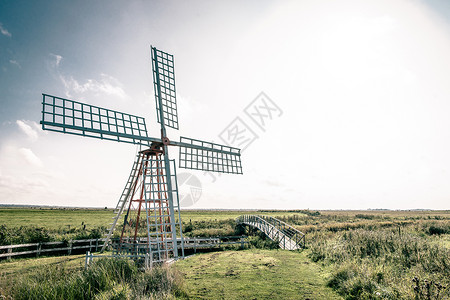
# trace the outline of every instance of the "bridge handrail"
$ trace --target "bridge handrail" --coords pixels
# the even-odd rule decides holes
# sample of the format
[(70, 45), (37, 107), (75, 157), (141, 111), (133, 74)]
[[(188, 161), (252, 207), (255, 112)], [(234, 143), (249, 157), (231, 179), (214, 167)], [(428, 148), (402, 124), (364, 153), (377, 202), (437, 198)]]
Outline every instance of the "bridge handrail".
[[(283, 247), (287, 246), (286, 245), (286, 237), (295, 243), (297, 247), (305, 247), (305, 234), (288, 224), (282, 221), (277, 219), (270, 216), (254, 215), (242, 215), (237, 218), (236, 221), (239, 225), (243, 223), (253, 226), (257, 228), (263, 232), (270, 238), (274, 241), (274, 237), (270, 235), (275, 229), (277, 231), (276, 236), (278, 242), (280, 242), (280, 248), (283, 241)], [(270, 227), (266, 230), (259, 227), (258, 224), (263, 226)]]

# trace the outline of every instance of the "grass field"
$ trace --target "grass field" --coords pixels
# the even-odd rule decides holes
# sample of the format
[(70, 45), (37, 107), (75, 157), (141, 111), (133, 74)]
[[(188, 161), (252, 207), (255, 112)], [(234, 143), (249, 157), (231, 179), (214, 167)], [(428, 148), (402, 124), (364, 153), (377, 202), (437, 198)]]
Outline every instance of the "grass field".
[[(185, 293), (181, 298), (196, 299), (331, 299), (343, 299), (326, 285), (326, 279), (330, 274), (319, 265), (311, 262), (307, 252), (292, 252), (281, 250), (250, 249), (241, 251), (228, 251), (198, 254), (178, 262), (174, 266), (184, 278), (183, 286)], [(83, 271), (85, 255), (73, 255), (64, 257), (50, 257), (34, 259), (21, 259), (0, 263), (1, 270), (0, 281), (4, 283), (10, 283), (33, 275), (44, 269), (56, 269), (62, 266), (66, 273), (79, 273)], [(3, 294), (7, 294), (8, 289), (2, 286)]]
[[(38, 242), (39, 240), (46, 241), (54, 241), (74, 239), (95, 238), (103, 237), (103, 234), (107, 232), (109, 224), (114, 214), (112, 209), (82, 209), (68, 208), (64, 209), (38, 208), (0, 208), (0, 245)], [(186, 236), (214, 236), (235, 235), (234, 220), (239, 216), (246, 213), (255, 213), (254, 211), (250, 212), (213, 210), (182, 210), (182, 216), (183, 226)], [(288, 217), (297, 216), (307, 216), (299, 212), (264, 212), (264, 214), (274, 216), (284, 216)], [(117, 237), (119, 230), (116, 230)]]
[[(235, 224), (235, 218), (243, 214), (261, 214), (274, 216), (306, 233), (307, 249), (300, 252), (291, 252), (279, 250), (260, 249), (274, 244), (265, 242), (259, 237), (252, 237), (252, 248), (244, 251), (224, 251), (197, 255), (176, 263), (176, 271), (165, 273), (174, 283), (178, 298), (229, 299), (249, 298), (270, 299), (276, 294), (278, 299), (372, 299), (450, 299), (450, 211), (251, 211), (202, 211), (182, 211), (183, 228), (186, 236), (203, 236), (251, 233), (248, 229), (244, 231)], [(74, 237), (103, 233), (113, 214), (111, 210), (39, 209), (0, 209), (0, 242), (9, 243), (15, 239), (25, 241)], [(83, 271), (83, 256), (74, 257), (4, 260), (0, 262), (0, 287), (3, 291), (15, 286), (14, 282), (28, 282), (27, 276), (39, 276), (39, 270), (56, 268), (55, 275), (62, 264), (65, 274), (71, 274), (70, 287), (81, 276), (87, 276)], [(131, 292), (128, 286), (143, 285), (142, 281), (121, 283), (110, 278), (109, 284), (118, 285), (117, 294), (136, 295), (136, 291)], [(175, 280), (182, 273), (183, 284)]]
[[(114, 214), (112, 209), (76, 209), (68, 208), (64, 209), (36, 208), (0, 208), (0, 224), (4, 223), (10, 226), (17, 227), (26, 225), (41, 226), (46, 227), (52, 230), (56, 230), (62, 227), (74, 227), (81, 226), (82, 223), (87, 225), (87, 227), (98, 227), (108, 225), (111, 219)], [(212, 221), (216, 221), (234, 219), (243, 214), (254, 214), (254, 211), (203, 210), (182, 210), (182, 220), (185, 222)], [(264, 215), (277, 216), (281, 215), (285, 216), (298, 215), (304, 215), (297, 212), (263, 212)]]
[(326, 279), (329, 274), (320, 266), (311, 262), (306, 253), (292, 252), (285, 250), (250, 249), (242, 251), (231, 251), (219, 252), (197, 255), (176, 263), (176, 267), (183, 273), (185, 280), (186, 292), (192, 299), (343, 299), (337, 294), (330, 288), (326, 286)]
[(42, 208), (44, 209), (35, 208), (31, 209), (27, 208), (0, 208), (0, 224), (3, 223), (13, 227), (18, 227), (28, 225), (32, 225), (38, 227), (45, 227), (51, 230), (57, 230), (65, 227), (67, 228), (80, 227), (82, 223), (91, 228), (105, 226), (109, 224), (114, 212), (110, 209), (58, 209)]

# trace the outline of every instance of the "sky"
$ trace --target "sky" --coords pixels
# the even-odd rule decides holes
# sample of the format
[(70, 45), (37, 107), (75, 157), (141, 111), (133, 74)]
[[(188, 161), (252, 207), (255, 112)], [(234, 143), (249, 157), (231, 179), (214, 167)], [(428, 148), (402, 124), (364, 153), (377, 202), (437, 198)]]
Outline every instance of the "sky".
[[(40, 127), (42, 92), (144, 117), (150, 136), (158, 136), (150, 57), (150, 45), (174, 55), (179, 124), (180, 130), (167, 129), (169, 138), (175, 140), (182, 136), (239, 147), (242, 151), (243, 175), (219, 174), (177, 168), (182, 208), (269, 209), (450, 209), (450, 2), (446, 0), (418, 0), (212, 1), (42, 1), (0, 0), (0, 204), (21, 204), (66, 206), (115, 207), (126, 181), (137, 150), (133, 145), (44, 131)], [(178, 149), (170, 149), (170, 158), (178, 161)]]

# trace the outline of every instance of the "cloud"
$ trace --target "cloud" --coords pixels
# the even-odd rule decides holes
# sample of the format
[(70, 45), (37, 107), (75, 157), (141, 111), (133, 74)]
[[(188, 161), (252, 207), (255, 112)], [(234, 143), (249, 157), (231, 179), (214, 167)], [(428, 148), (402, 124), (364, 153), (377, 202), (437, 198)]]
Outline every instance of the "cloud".
[(1, 22), (0, 25), (0, 30), (1, 34), (6, 35), (4, 36), (12, 37), (12, 35), (5, 27), (4, 28), (2, 23)]
[(78, 93), (85, 93), (89, 92), (100, 93), (109, 95), (116, 96), (123, 99), (126, 98), (126, 94), (122, 87), (120, 82), (115, 78), (106, 74), (101, 74), (100, 82), (94, 79), (89, 79), (84, 83), (80, 83), (75, 79), (72, 76), (66, 77), (64, 75), (60, 75), (60, 78), (66, 88), (66, 94), (69, 98), (73, 92)]
[(52, 56), (52, 61), (50, 62), (53, 67), (59, 67), (61, 60), (62, 62), (63, 57), (60, 55), (55, 54), (51, 53), (50, 54), (51, 58)]
[(67, 97), (71, 97), (75, 94), (83, 94), (87, 93), (104, 94), (114, 96), (125, 99), (127, 96), (119, 80), (109, 75), (102, 73), (100, 75), (101, 78), (99, 80), (93, 79), (88, 79), (83, 83), (76, 79), (72, 76), (68, 76), (61, 73), (60, 69), (60, 65), (63, 58), (61, 55), (50, 53), (51, 58), (48, 62), (49, 67), (52, 71), (56, 72), (56, 75), (63, 84), (66, 89), (65, 93)]
[(15, 60), (9, 60), (10, 63), (17, 66), (18, 68), (22, 68), (21, 67), (20, 63)]
[[(39, 131), (35, 130), (39, 128), (39, 126), (36, 122), (32, 121), (21, 120), (17, 120), (16, 123), (21, 131), (32, 141), (36, 141), (38, 138), (38, 132)], [(28, 125), (31, 124), (32, 126)], [(33, 128), (34, 126), (34, 130)]]
[(29, 149), (27, 148), (21, 148), (17, 151), (19, 151), (19, 153), (24, 160), (31, 165), (37, 167), (42, 167), (43, 165), (42, 161)]

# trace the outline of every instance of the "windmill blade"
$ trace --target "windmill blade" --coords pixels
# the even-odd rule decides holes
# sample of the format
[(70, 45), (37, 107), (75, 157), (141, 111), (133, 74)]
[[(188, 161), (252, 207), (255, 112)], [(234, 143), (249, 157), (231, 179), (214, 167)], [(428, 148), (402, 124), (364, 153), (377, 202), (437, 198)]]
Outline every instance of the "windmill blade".
[(179, 167), (189, 169), (236, 174), (242, 174), (240, 149), (203, 141), (184, 137), (180, 137), (180, 142), (171, 142), (171, 145), (175, 145), (180, 147), (179, 156)]
[(42, 122), (42, 129), (52, 131), (96, 138), (147, 146), (153, 141), (159, 141), (161, 140), (148, 137), (146, 126), (144, 118), (124, 113), (82, 103), (50, 95), (43, 94)]
[(176, 129), (178, 129), (178, 119), (176, 98), (175, 85), (174, 64), (173, 55), (161, 51), (151, 46), (151, 52), (154, 88), (158, 122), (166, 126)]

